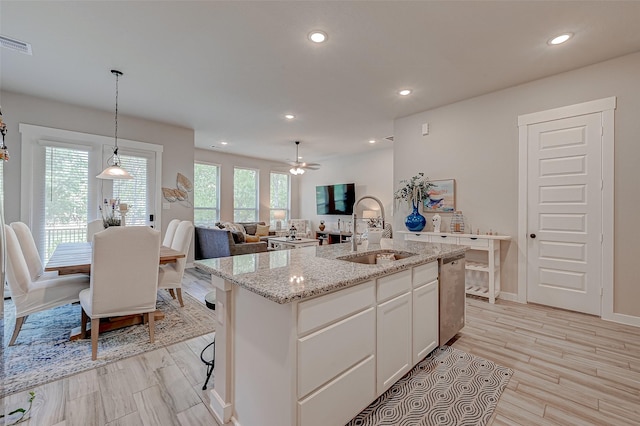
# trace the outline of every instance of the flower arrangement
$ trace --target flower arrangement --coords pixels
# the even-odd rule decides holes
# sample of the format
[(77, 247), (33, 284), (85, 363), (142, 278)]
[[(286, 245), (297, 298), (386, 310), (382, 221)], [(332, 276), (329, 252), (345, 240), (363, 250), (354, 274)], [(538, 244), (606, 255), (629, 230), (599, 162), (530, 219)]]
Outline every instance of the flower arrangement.
[(401, 180), (400, 183), (402, 187), (395, 191), (394, 196), (394, 200), (403, 200), (410, 204), (412, 207), (417, 208), (422, 201), (428, 198), (428, 191), (434, 186), (425, 175), (421, 172), (414, 176), (408, 180)]
[(0, 111), (0, 133), (2, 136), (2, 141), (0, 145), (0, 160), (8, 161), (9, 159), (9, 154), (8, 149), (5, 144), (4, 142), (5, 136), (7, 132), (7, 128), (6, 123), (3, 122), (1, 109)]
[(99, 206), (99, 211), (100, 209), (102, 215), (103, 225), (105, 229), (111, 226), (121, 226), (121, 219), (118, 217), (116, 217), (116, 208), (120, 204), (119, 200), (113, 199), (110, 200), (104, 199), (104, 202), (102, 206)]

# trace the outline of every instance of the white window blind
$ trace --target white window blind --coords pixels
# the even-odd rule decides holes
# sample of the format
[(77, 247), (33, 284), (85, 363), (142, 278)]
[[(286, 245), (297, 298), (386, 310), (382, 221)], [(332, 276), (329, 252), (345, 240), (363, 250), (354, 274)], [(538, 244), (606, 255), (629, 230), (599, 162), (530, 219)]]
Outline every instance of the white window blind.
[(274, 228), (276, 225), (276, 220), (273, 214), (277, 211), (284, 211), (285, 215), (284, 222), (290, 218), (290, 175), (286, 173), (271, 172), (270, 177), (270, 223)]
[(126, 225), (146, 225), (150, 213), (148, 202), (150, 198), (148, 193), (149, 189), (147, 179), (148, 177), (149, 159), (143, 156), (125, 155), (120, 155), (122, 167), (130, 173), (135, 179), (129, 180), (113, 180), (113, 195), (115, 199), (119, 199), (121, 203), (127, 203), (129, 211), (126, 215)]
[(197, 226), (213, 226), (219, 219), (219, 166), (200, 163), (194, 163), (194, 224)]
[(257, 221), (258, 217), (258, 171), (253, 169), (234, 168), (234, 222), (242, 222)]
[(69, 148), (53, 146), (45, 146), (45, 150), (43, 207), (44, 211), (40, 229), (44, 229), (44, 259), (48, 259), (57, 245), (64, 242), (77, 242), (86, 241), (86, 232), (88, 209), (88, 184), (89, 154), (87, 150)]

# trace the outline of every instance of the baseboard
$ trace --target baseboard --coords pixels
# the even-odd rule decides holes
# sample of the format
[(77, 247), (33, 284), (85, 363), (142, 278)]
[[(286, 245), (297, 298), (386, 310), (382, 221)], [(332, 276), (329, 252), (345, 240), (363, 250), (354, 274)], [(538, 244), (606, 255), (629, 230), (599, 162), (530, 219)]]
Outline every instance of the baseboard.
[(613, 313), (606, 316), (602, 316), (601, 318), (608, 321), (638, 327), (640, 327), (640, 317), (623, 314), (617, 313)]
[(518, 303), (524, 303), (520, 301), (519, 302), (518, 295), (515, 293), (511, 293), (503, 292), (501, 291), (498, 298), (502, 300), (510, 301)]
[(210, 401), (208, 407), (210, 412), (212, 412), (218, 423), (223, 424), (227, 423), (226, 419), (232, 420), (232, 410), (233, 406), (229, 403), (225, 403), (215, 390), (215, 388), (209, 391)]

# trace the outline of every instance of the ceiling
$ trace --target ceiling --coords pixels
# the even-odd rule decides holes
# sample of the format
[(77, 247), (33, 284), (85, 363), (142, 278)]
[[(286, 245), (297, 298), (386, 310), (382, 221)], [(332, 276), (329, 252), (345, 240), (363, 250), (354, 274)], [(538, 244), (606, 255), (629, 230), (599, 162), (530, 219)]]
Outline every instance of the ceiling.
[[(640, 50), (640, 2), (522, 1), (446, 1), (436, 2), (362, 1), (198, 2), (176, 1), (53, 1), (1, 1), (0, 33), (32, 44), (33, 57), (0, 48), (2, 89), (113, 111), (115, 81), (110, 71), (113, 67), (125, 73), (120, 80), (119, 111), (123, 114), (155, 120), (195, 129), (197, 147), (274, 160), (294, 159), (294, 141), (299, 139), (302, 161), (320, 162), (327, 158), (391, 146), (384, 138), (392, 135), (394, 119)], [(565, 31), (576, 35), (564, 45), (549, 46), (546, 40)], [(312, 44), (306, 37), (314, 28), (327, 32), (328, 42)], [(403, 87), (413, 89), (411, 96), (401, 97), (396, 92)], [(295, 120), (285, 120), (286, 112), (297, 115)]]

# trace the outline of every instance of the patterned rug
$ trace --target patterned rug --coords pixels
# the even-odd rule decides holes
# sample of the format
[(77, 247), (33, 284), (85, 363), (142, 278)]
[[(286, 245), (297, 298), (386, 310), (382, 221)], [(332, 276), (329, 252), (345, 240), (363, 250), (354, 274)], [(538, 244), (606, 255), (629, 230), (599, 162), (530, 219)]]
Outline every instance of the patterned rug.
[(183, 290), (184, 307), (181, 308), (178, 301), (171, 298), (168, 292), (162, 291), (158, 293), (157, 308), (165, 314), (165, 319), (155, 322), (155, 342), (150, 344), (147, 326), (136, 325), (100, 334), (98, 348), (98, 360), (91, 361), (91, 339), (70, 341), (69, 336), (72, 329), (80, 327), (81, 309), (79, 304), (67, 305), (30, 315), (25, 322), (14, 346), (7, 346), (15, 324), (15, 311), (11, 300), (5, 300), (4, 311), (5, 332), (3, 338), (4, 375), (0, 388), (0, 398), (10, 394), (129, 357), (215, 331), (215, 313)]
[(499, 366), (492, 362), (447, 346), (443, 346), (435, 350), (381, 396), (351, 421), (347, 426), (389, 426), (466, 425), (473, 426), (486, 425), (491, 416), (504, 389), (513, 373), (511, 369)]

